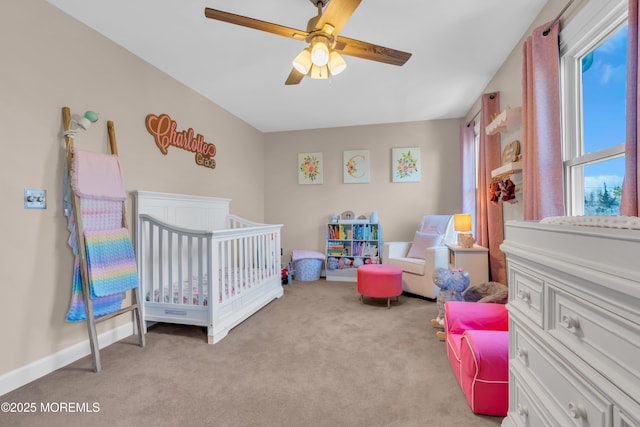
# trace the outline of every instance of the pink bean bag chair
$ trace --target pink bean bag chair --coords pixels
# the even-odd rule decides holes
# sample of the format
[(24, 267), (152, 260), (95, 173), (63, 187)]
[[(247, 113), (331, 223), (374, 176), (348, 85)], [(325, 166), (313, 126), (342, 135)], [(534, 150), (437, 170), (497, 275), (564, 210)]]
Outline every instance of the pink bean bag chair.
[(504, 304), (481, 303), (461, 301), (447, 301), (445, 305), (445, 329), (447, 353), (454, 374), (463, 391), (469, 405), (474, 413), (495, 416), (506, 416), (508, 409), (508, 367), (509, 363), (508, 348), (508, 315)]

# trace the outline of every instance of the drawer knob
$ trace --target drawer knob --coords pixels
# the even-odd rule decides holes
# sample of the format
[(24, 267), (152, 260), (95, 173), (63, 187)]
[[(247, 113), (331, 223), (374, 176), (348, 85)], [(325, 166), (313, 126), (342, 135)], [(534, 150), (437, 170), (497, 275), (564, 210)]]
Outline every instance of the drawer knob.
[(572, 316), (567, 315), (563, 315), (561, 318), (561, 322), (560, 323), (563, 327), (572, 332), (573, 332), (577, 331), (580, 327), (580, 320)]
[(585, 408), (583, 405), (577, 404), (573, 402), (569, 402), (568, 406), (571, 416), (575, 419), (586, 419), (587, 417), (587, 413)]
[(528, 291), (520, 290), (517, 294), (518, 298), (520, 299), (524, 302), (528, 303), (531, 301), (531, 297), (529, 292)]
[(519, 416), (523, 419), (526, 419), (528, 416), (529, 410), (528, 412), (528, 407), (525, 405), (519, 404), (517, 407), (516, 411), (518, 415)]
[(526, 360), (528, 356), (528, 350), (525, 348), (518, 346), (516, 348), (516, 353), (518, 357), (524, 360)]

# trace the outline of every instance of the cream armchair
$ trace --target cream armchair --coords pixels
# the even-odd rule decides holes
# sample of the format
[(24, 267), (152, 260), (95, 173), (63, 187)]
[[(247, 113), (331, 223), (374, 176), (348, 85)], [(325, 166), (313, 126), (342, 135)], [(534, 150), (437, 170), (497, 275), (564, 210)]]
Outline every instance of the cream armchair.
[(448, 249), (445, 243), (455, 243), (456, 237), (453, 225), (452, 215), (425, 215), (416, 233), (412, 242), (386, 242), (383, 246), (383, 263), (396, 266), (402, 269), (402, 285), (405, 292), (432, 299), (436, 298), (439, 288), (435, 286), (432, 277), (435, 270), (439, 268), (448, 268)]

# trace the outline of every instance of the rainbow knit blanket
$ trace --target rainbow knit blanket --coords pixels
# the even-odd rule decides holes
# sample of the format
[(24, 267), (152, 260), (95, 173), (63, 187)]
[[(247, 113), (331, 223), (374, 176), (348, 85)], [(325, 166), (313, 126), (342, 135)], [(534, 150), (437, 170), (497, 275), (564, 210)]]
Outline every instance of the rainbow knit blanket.
[[(138, 287), (138, 279), (134, 252), (130, 237), (126, 228), (121, 229), (85, 231), (85, 242), (90, 288), (90, 297), (93, 303), (94, 316), (98, 317), (121, 309), (124, 291)], [(75, 261), (71, 304), (65, 320), (72, 322), (86, 320), (85, 307), (83, 297), (79, 258), (77, 255)]]
[[(76, 322), (86, 320), (85, 304), (83, 299), (79, 257), (77, 255), (75, 258), (71, 304), (65, 319), (70, 322)], [(114, 295), (93, 299), (94, 318), (117, 311), (121, 308), (123, 297), (123, 293), (119, 293)]]
[(121, 228), (112, 230), (97, 230), (91, 231), (85, 230), (85, 242), (89, 277), (90, 281), (91, 297), (93, 299), (123, 292), (138, 287), (138, 281), (135, 257), (133, 248), (127, 228)]

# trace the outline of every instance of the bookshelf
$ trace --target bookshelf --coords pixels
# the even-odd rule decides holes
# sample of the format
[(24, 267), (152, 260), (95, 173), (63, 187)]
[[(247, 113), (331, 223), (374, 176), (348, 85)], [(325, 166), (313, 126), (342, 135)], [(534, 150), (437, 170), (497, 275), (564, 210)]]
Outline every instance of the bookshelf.
[(356, 271), (358, 266), (371, 263), (381, 263), (382, 235), (382, 228), (380, 224), (360, 221), (341, 221), (337, 223), (329, 223), (326, 227), (326, 267), (325, 272), (327, 281), (357, 281)]

